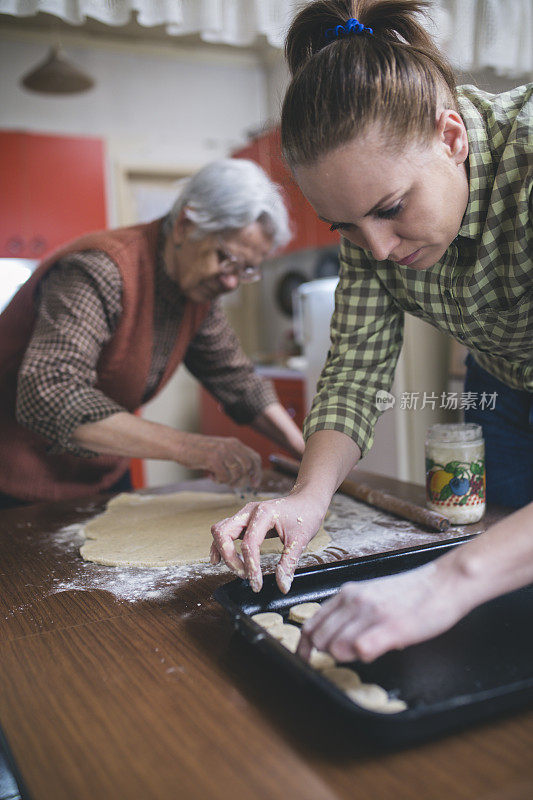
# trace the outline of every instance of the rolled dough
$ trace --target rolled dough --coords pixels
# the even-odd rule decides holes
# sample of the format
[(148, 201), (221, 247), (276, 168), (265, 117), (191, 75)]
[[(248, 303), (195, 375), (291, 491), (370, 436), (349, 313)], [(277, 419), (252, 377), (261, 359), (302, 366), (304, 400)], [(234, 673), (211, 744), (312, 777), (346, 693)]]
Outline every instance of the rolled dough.
[[(181, 492), (172, 494), (148, 497), (134, 494), (121, 494), (111, 500), (103, 514), (90, 521), (84, 528), (86, 540), (79, 551), (85, 560), (112, 566), (161, 567), (209, 562), (209, 552), (212, 541), (211, 528), (212, 524), (237, 513), (242, 507), (243, 501), (234, 494), (195, 492)], [(326, 547), (332, 540), (322, 527), (306, 549), (310, 552), (318, 552)], [(264, 540), (261, 550), (262, 554), (282, 553), (283, 545), (279, 537)]]

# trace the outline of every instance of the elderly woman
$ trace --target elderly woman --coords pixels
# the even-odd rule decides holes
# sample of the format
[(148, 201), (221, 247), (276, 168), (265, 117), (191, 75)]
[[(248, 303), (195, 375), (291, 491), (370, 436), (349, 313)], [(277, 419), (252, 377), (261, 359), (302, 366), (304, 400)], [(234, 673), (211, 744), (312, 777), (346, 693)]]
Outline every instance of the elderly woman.
[(235, 421), (249, 424), (295, 454), (303, 453), (303, 436), (277, 399), (272, 387), (257, 376), (216, 300), (220, 296), (261, 277), (261, 262), (289, 239), (288, 217), (280, 192), (259, 167), (249, 161), (229, 159), (211, 163), (189, 180), (168, 216), (147, 224), (90, 234), (66, 245), (42, 263), (0, 316), (0, 373), (3, 381), (0, 402), (0, 508), (28, 501), (63, 499), (123, 487), (130, 457), (173, 460), (188, 467), (206, 470), (218, 481), (234, 485), (258, 485), (261, 469), (259, 455), (234, 438), (210, 437), (181, 431), (137, 417), (134, 412), (161, 390), (181, 362), (216, 397)]
[[(243, 512), (214, 527), (213, 563), (223, 558), (237, 573), (248, 576), (255, 592), (261, 589), (258, 549), (268, 529), (275, 526), (285, 546), (276, 574), (280, 590), (288, 592), (299, 556), (320, 525), (335, 489), (372, 444), (376, 391), (390, 388), (402, 340), (403, 312), (408, 311), (467, 344), (469, 349), (467, 390), (498, 394), (495, 410), (486, 408), (476, 421), (482, 423), (487, 449), (488, 498), (519, 509), (472, 542), (417, 570), (380, 580), (348, 584), (305, 626), (300, 653), (308, 655), (311, 644), (341, 660), (372, 659), (392, 648), (401, 648), (444, 631), (476, 605), (533, 580), (533, 300), (532, 157), (533, 85), (494, 96), (470, 86), (456, 88), (453, 72), (416, 17), (428, 3), (410, 0), (321, 0), (306, 5), (295, 19), (288, 34), (286, 50), (293, 78), (285, 98), (282, 115), (282, 144), (297, 182), (319, 216), (343, 234), (340, 278), (331, 330), (331, 348), (305, 428), (307, 446), (296, 485), (288, 498), (249, 504)], [(231, 544), (238, 535), (243, 537), (242, 561)]]

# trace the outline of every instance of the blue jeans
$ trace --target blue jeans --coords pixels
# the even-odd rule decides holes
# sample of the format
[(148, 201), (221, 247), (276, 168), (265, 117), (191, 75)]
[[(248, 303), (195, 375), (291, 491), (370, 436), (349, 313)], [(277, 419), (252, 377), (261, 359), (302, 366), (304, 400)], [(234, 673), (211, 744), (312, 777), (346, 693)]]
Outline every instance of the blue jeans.
[(495, 406), (493, 410), (489, 407), (481, 409), (478, 402), (475, 408), (465, 409), (465, 421), (482, 425), (486, 454), (487, 502), (516, 508), (520, 508), (533, 500), (533, 393), (511, 388), (493, 376), (477, 364), (470, 353), (466, 358), (467, 372), (464, 391), (477, 393), (478, 400), (482, 392), (491, 395), (497, 393)]

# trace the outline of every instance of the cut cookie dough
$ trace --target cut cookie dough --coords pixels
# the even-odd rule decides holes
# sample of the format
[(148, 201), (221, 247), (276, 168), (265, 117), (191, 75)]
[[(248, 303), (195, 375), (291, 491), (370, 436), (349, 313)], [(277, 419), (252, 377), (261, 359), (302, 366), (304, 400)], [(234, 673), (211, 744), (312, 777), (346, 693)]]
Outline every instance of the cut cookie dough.
[(275, 626), (269, 631), (274, 638), (280, 639), (288, 635), (295, 635), (293, 632), (300, 634), (300, 629), (293, 625), (284, 622), (281, 626)]
[(403, 700), (396, 698), (389, 698), (387, 703), (385, 705), (374, 708), (373, 710), (380, 713), (399, 713), (403, 711), (407, 710), (408, 706)]
[(348, 668), (342, 667), (332, 667), (334, 668), (324, 670), (323, 675), (343, 691), (347, 693), (359, 687), (362, 683), (358, 674), (354, 671)]
[(288, 633), (281, 638), (280, 641), (281, 644), (293, 653), (297, 650), (300, 639), (301, 633), (299, 629), (295, 629), (296, 633)]
[(347, 668), (336, 667), (332, 669), (325, 669), (322, 674), (332, 682), (340, 689), (356, 704), (366, 709), (380, 713), (398, 713), (407, 709), (407, 704), (402, 700), (395, 698), (390, 698), (386, 690), (379, 685), (363, 683), (357, 673)]
[(377, 710), (387, 705), (389, 701), (388, 695), (385, 689), (376, 684), (370, 684), (362, 683), (361, 685), (348, 690), (346, 692), (351, 699), (359, 705), (370, 710)]
[(326, 670), (334, 667), (336, 662), (334, 658), (328, 653), (312, 649), (309, 661), (310, 666), (320, 671)]
[(317, 602), (306, 602), (291, 607), (289, 613), (289, 619), (299, 623), (303, 623), (314, 615), (320, 608), (320, 604)]
[(270, 628), (268, 632), (283, 645), (292, 652), (296, 652), (301, 634), (300, 629), (293, 625), (287, 624)]
[(261, 626), (268, 630), (272, 629), (271, 628), (280, 626), (284, 624), (283, 617), (279, 613), (273, 612), (263, 612), (252, 615), (251, 619)]
[[(88, 523), (84, 529), (86, 540), (79, 551), (85, 560), (112, 566), (161, 567), (209, 562), (209, 553), (212, 540), (210, 529), (213, 524), (240, 511), (244, 502), (234, 494), (195, 492), (190, 491), (157, 496), (145, 496), (137, 494), (121, 494), (109, 501), (105, 512)], [(318, 552), (327, 547), (331, 539), (322, 527), (307, 547), (309, 552)], [(284, 545), (278, 537), (266, 539), (261, 548), (261, 554), (281, 553)]]

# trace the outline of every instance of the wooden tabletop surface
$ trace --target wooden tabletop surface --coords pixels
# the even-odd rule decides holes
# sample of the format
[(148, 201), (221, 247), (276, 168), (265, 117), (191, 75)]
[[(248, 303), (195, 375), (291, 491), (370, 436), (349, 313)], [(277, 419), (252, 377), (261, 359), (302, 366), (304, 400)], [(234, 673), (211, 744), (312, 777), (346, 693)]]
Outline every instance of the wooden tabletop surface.
[[(279, 671), (234, 631), (229, 617), (211, 596), (215, 588), (231, 579), (228, 572), (211, 573), (180, 582), (170, 594), (140, 593), (135, 602), (103, 588), (77, 587), (72, 576), (111, 573), (113, 569), (84, 563), (68, 539), (72, 526), (103, 508), (104, 498), (37, 505), (0, 512), (0, 724), (11, 758), (23, 782), (22, 796), (37, 800), (140, 800), (262, 798), (273, 800), (329, 800), (345, 798), (440, 800), (522, 800), (533, 797), (533, 711), (529, 710), (399, 752), (380, 753), (359, 742), (330, 711), (327, 701)], [(360, 472), (366, 481), (417, 502), (423, 502), (423, 489)], [(268, 488), (289, 486), (288, 478), (268, 476)], [(479, 529), (505, 513), (493, 508)]]

